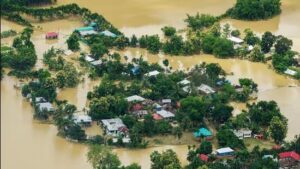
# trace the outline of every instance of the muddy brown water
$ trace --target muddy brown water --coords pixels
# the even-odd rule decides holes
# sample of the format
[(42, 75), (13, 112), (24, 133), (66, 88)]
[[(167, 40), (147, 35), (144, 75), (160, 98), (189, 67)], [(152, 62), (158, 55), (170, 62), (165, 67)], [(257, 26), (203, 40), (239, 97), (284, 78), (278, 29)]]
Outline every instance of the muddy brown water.
[[(31, 169), (46, 169), (91, 168), (86, 159), (87, 146), (71, 143), (57, 136), (57, 131), (55, 126), (47, 124), (42, 124), (32, 119), (32, 107), (22, 98), (21, 93), (12, 87), (18, 81), (14, 78), (6, 76), (1, 82), (1, 148), (2, 158), (1, 168), (12, 169), (20, 168)], [(233, 4), (235, 0), (206, 0), (200, 1), (190, 0), (186, 1), (174, 0), (167, 0), (163, 1), (153, 0), (140, 1), (136, 0), (128, 0), (122, 1), (122, 5), (115, 5), (119, 0), (106, 1), (100, 0), (92, 0), (88, 2), (84, 0), (58, 0), (58, 4), (64, 4), (73, 2), (102, 14), (110, 21), (128, 35), (135, 34), (152, 34), (161, 33), (160, 28), (165, 25), (171, 25), (181, 29), (186, 25), (182, 20), (186, 17), (186, 13), (194, 14), (198, 11), (202, 13), (208, 13), (216, 15), (223, 13)], [(227, 77), (233, 82), (237, 82), (238, 78), (244, 77), (253, 78), (259, 85), (258, 100), (275, 100), (279, 105), (282, 111), (289, 120), (288, 140), (292, 138), (295, 134), (299, 134), (300, 126), (298, 122), (300, 114), (300, 92), (299, 81), (277, 74), (265, 64), (233, 59), (218, 59), (209, 55), (202, 55), (185, 57), (181, 56), (172, 57), (161, 55), (150, 55), (146, 50), (129, 49), (122, 52), (130, 58), (142, 55), (151, 62), (157, 62), (161, 63), (163, 59), (168, 58), (173, 69), (180, 69), (185, 70), (190, 68), (194, 65), (202, 62), (219, 63), (228, 73), (233, 72), (234, 75)], [(300, 16), (300, 2), (293, 0), (284, 0), (283, 5), (283, 11), (281, 15), (267, 21), (247, 22), (232, 20), (224, 20), (236, 27), (242, 29), (249, 27), (259, 33), (269, 30), (277, 34), (282, 34), (294, 40), (294, 49), (300, 51), (300, 24), (296, 21)], [(66, 49), (65, 40), (75, 27), (83, 26), (78, 17), (69, 19), (35, 24), (43, 28), (35, 31), (32, 39), (36, 47), (39, 60), (37, 64), (37, 68), (43, 67), (42, 60), (42, 54), (52, 46)], [(182, 163), (186, 163), (187, 145), (171, 146), (168, 145), (138, 150), (118, 149), (114, 150), (118, 155), (123, 164), (128, 164), (135, 162), (141, 164), (143, 168), (150, 168), (150, 153), (155, 150), (161, 151), (170, 148), (177, 153)], [(67, 99), (81, 110), (86, 104), (86, 93), (100, 82), (86, 79), (74, 89), (65, 89), (59, 92), (58, 99)], [(23, 27), (1, 19), (1, 30), (14, 29), (20, 32)], [(60, 31), (60, 40), (46, 41), (43, 34), (48, 31)], [(97, 126), (93, 125), (87, 132), (93, 134), (102, 132)], [(245, 106), (240, 104), (235, 104), (235, 115)], [(1, 39), (1, 44), (11, 44), (12, 38)]]

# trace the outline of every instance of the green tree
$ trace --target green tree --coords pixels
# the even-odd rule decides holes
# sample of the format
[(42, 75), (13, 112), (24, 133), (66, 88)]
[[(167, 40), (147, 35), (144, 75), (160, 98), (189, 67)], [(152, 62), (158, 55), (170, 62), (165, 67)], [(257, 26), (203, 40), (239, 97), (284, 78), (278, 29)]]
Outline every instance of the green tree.
[(252, 61), (257, 62), (264, 62), (265, 60), (264, 54), (262, 53), (260, 48), (257, 46), (255, 46), (249, 55), (249, 59)]
[(138, 40), (136, 36), (134, 35), (132, 35), (130, 42), (130, 46), (132, 47), (136, 47), (138, 42)]
[(207, 141), (202, 141), (199, 148), (195, 151), (197, 151), (197, 153), (202, 154), (208, 154), (212, 153), (212, 143)]
[(253, 31), (248, 28), (244, 30), (245, 36), (244, 40), (248, 45), (252, 45), (252, 46), (256, 44), (259, 44), (260, 40), (259, 37), (256, 36)]
[(151, 35), (153, 36), (148, 36), (147, 39), (147, 50), (151, 51), (150, 52), (155, 54), (159, 52), (161, 45), (160, 40), (158, 35)]
[(257, 103), (253, 103), (252, 105), (248, 105), (249, 113), (248, 111), (251, 121), (254, 123), (265, 126), (269, 126), (272, 118), (276, 116), (281, 118), (282, 116), (279, 108), (276, 102), (272, 101), (260, 101)]
[(87, 153), (88, 162), (92, 165), (93, 169), (119, 169), (121, 163), (117, 155), (113, 153), (112, 152), (111, 148), (107, 147), (103, 145), (93, 145), (89, 147), (88, 155)]
[(231, 16), (235, 18), (249, 20), (253, 20), (266, 19), (274, 16), (279, 14), (281, 12), (281, 8), (280, 10), (281, 3), (280, 0), (263, 0), (265, 1), (257, 0), (237, 0), (237, 1), (234, 7), (230, 10), (228, 12)]
[(173, 36), (172, 35), (168, 41), (167, 39), (167, 42), (163, 44), (163, 49), (164, 53), (174, 55), (178, 55), (182, 53), (183, 45), (184, 45), (182, 36), (174, 35)]
[(201, 14), (198, 13), (194, 16), (187, 15), (187, 19), (185, 19), (185, 22), (187, 22), (189, 28), (193, 28), (191, 29), (196, 30), (198, 29), (201, 30), (208, 27), (212, 26), (218, 19), (215, 17), (211, 15), (203, 14), (199, 15)]
[(151, 169), (181, 169), (180, 162), (176, 154), (173, 150), (169, 149), (165, 151), (161, 153), (160, 153), (157, 151), (152, 152), (150, 156), (151, 162)]
[(230, 129), (226, 129), (227, 128), (223, 129), (220, 129), (217, 134), (217, 136), (218, 142), (221, 147), (226, 147), (237, 148), (241, 148), (241, 149), (245, 148), (245, 146), (242, 140), (240, 140)]
[(94, 43), (96, 44), (92, 44), (91, 49), (91, 54), (97, 59), (101, 58), (102, 56), (103, 58), (103, 55), (108, 53), (108, 50), (106, 46), (102, 43)]
[(208, 106), (206, 102), (200, 97), (194, 97), (190, 96), (186, 98), (181, 100), (180, 103), (181, 104), (180, 111), (184, 112), (193, 122), (202, 122), (204, 115), (208, 109)]
[(79, 43), (79, 39), (78, 34), (74, 33), (73, 32), (67, 40), (68, 49), (73, 50), (71, 51), (76, 51), (80, 49)]
[(204, 52), (204, 53), (211, 54), (213, 53), (215, 43), (217, 40), (218, 39), (214, 36), (209, 34), (207, 35), (205, 35), (202, 41), (202, 48)]
[(286, 136), (287, 132), (287, 121), (285, 119), (283, 120), (278, 117), (279, 116), (274, 116), (271, 121), (270, 124), (270, 128), (269, 128), (271, 136), (275, 141), (275, 142), (279, 143), (283, 141)]
[(234, 55), (234, 50), (233, 43), (230, 41), (226, 39), (222, 38), (218, 38), (214, 44), (213, 47), (213, 54), (217, 56), (222, 58), (229, 57)]
[(261, 46), (262, 51), (265, 53), (271, 52), (270, 51), (270, 50), (274, 43), (276, 39), (276, 38), (277, 37), (270, 32), (268, 31), (264, 33), (262, 37)]
[(222, 123), (226, 122), (232, 115), (233, 107), (229, 106), (225, 104), (219, 104), (215, 105), (213, 110), (212, 111), (211, 115), (214, 121), (218, 122), (219, 124)]
[(181, 139), (181, 138), (183, 134), (182, 128), (180, 127), (174, 127), (172, 131), (173, 135), (175, 135), (175, 136), (178, 140)]
[(165, 33), (163, 34), (167, 37), (170, 37), (176, 34), (176, 29), (174, 27), (168, 26), (163, 27), (161, 30)]
[(285, 37), (281, 36), (279, 36), (276, 42), (275, 47), (275, 52), (278, 54), (284, 54), (291, 49), (292, 44), (293, 46), (293, 41)]

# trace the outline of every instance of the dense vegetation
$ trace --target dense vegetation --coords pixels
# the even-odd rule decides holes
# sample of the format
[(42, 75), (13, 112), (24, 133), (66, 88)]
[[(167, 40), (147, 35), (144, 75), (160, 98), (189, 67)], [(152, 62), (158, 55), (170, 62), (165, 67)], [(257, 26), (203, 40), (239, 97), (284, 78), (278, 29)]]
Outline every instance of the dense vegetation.
[(252, 20), (267, 19), (279, 14), (280, 14), (281, 10), (280, 5), (281, 7), (281, 3), (280, 0), (237, 0), (237, 1), (234, 7), (228, 11), (229, 15), (234, 18), (248, 20)]

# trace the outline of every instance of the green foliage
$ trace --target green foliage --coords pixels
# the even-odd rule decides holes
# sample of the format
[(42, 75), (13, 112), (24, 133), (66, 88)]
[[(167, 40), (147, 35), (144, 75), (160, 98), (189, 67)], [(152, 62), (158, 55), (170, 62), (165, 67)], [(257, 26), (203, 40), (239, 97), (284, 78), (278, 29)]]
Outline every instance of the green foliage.
[(264, 53), (266, 53), (270, 52), (270, 50), (274, 43), (276, 39), (276, 38), (277, 37), (270, 32), (268, 31), (264, 33), (262, 37), (261, 44), (261, 48)]
[(197, 151), (197, 153), (202, 154), (208, 154), (212, 153), (212, 143), (207, 141), (202, 141), (199, 148), (195, 151)]
[(214, 36), (209, 34), (207, 35), (205, 35), (202, 41), (202, 49), (204, 53), (211, 54), (213, 53), (215, 43), (217, 40), (218, 39)]
[(148, 36), (147, 39), (147, 50), (151, 51), (150, 52), (155, 54), (159, 52), (161, 45), (160, 40), (158, 35), (151, 35), (153, 36)]
[(163, 44), (163, 49), (164, 53), (170, 54), (173, 55), (178, 55), (182, 53), (183, 45), (184, 45), (182, 36), (174, 35), (172, 36), (171, 36), (169, 40), (165, 41), (167, 42)]
[(131, 37), (129, 45), (132, 47), (136, 47), (138, 42), (138, 40), (136, 36), (135, 35), (131, 35), (133, 36)]
[(194, 97), (190, 96), (186, 98), (185, 98), (180, 101), (181, 106), (180, 111), (186, 113), (187, 117), (188, 117), (194, 122), (202, 122), (204, 115), (208, 109), (208, 104), (200, 97)]
[(218, 38), (215, 42), (213, 46), (213, 54), (217, 56), (218, 57), (224, 58), (226, 57), (230, 57), (234, 55), (234, 51), (233, 44), (232, 42), (226, 39), (222, 38)]
[(255, 46), (253, 45), (258, 44), (259, 44), (260, 40), (259, 37), (256, 36), (253, 31), (248, 28), (249, 29), (245, 29), (244, 31), (245, 35), (244, 41), (249, 45)]
[(150, 156), (151, 162), (151, 169), (181, 169), (180, 162), (176, 154), (173, 150), (169, 149), (165, 151), (161, 153), (160, 153), (156, 151), (152, 152)]
[(218, 104), (216, 105), (215, 105), (212, 111), (211, 115), (213, 120), (217, 122), (219, 123), (217, 124), (220, 124), (226, 122), (232, 115), (233, 107), (223, 104)]
[(227, 147), (243, 149), (245, 148), (245, 146), (242, 140), (241, 140), (229, 129), (220, 129), (217, 134), (217, 136), (218, 142), (221, 147)]
[(103, 57), (103, 55), (108, 53), (109, 52), (106, 46), (101, 42), (99, 43), (95, 43), (91, 45), (91, 53), (94, 57), (94, 58), (98, 59), (102, 57)]
[(119, 96), (105, 96), (107, 97), (96, 98), (92, 99), (89, 106), (90, 109), (89, 114), (94, 120), (98, 120), (107, 118), (111, 118), (117, 116), (123, 115), (127, 112), (128, 108), (128, 104), (126, 100), (123, 98)]
[(215, 17), (210, 15), (205, 14), (201, 14), (201, 15), (198, 13), (194, 16), (187, 15), (187, 19), (185, 19), (185, 22), (187, 22), (189, 28), (193, 28), (191, 29), (196, 30), (198, 29), (201, 30), (205, 28), (207, 28), (211, 26), (217, 21), (219, 20)]
[(294, 53), (290, 51), (288, 52), (287, 52), (283, 54), (279, 54), (277, 53), (272, 56), (272, 64), (275, 70), (280, 71), (278, 72), (283, 72), (290, 66), (292, 66), (294, 61), (293, 62)]
[(282, 10), (280, 8), (281, 4), (280, 0), (237, 0), (237, 1), (234, 7), (230, 10), (228, 12), (231, 16), (238, 19), (251, 20), (267, 19), (279, 14)]
[(58, 72), (57, 71), (56, 77), (56, 81), (57, 85), (59, 88), (70, 87), (75, 87), (79, 82), (79, 74), (76, 69), (73, 65), (68, 63), (64, 65), (63, 69)]
[(293, 46), (293, 41), (285, 37), (281, 36), (280, 35), (277, 39), (275, 46), (275, 52), (278, 54), (284, 54), (288, 52), (291, 48), (292, 44)]
[(249, 59), (252, 61), (257, 62), (263, 62), (265, 61), (265, 57), (263, 53), (262, 53), (260, 48), (257, 46), (255, 46), (249, 55)]
[(88, 162), (92, 165), (93, 169), (119, 169), (121, 163), (117, 155), (112, 152), (111, 148), (107, 147), (103, 145), (93, 145), (89, 147), (88, 155), (87, 153)]
[(257, 103), (253, 103), (252, 105), (248, 105), (249, 112), (250, 118), (252, 122), (263, 126), (269, 126), (272, 119), (272, 118), (276, 116), (281, 118), (282, 116), (279, 108), (276, 102), (272, 101), (260, 101)]
[(5, 38), (17, 35), (17, 32), (15, 30), (9, 29), (11, 30), (2, 31), (1, 34), (1, 39), (4, 38)]
[(231, 33), (231, 35), (235, 37), (239, 37), (241, 34), (239, 30), (232, 30)]
[(176, 34), (176, 28), (170, 26), (166, 26), (161, 29), (164, 33), (164, 34), (166, 37), (170, 37)]
[(270, 124), (270, 128), (269, 128), (271, 136), (275, 141), (275, 142), (279, 143), (283, 141), (286, 136), (288, 128), (287, 125), (287, 120), (283, 120), (279, 117), (278, 116), (274, 116), (271, 121)]
[(68, 38), (66, 42), (67, 42), (68, 48), (69, 49), (73, 51), (76, 51), (80, 49), (79, 39), (79, 35), (76, 33), (72, 33), (69, 38)]
[(86, 140), (86, 135), (84, 130), (82, 129), (81, 128), (79, 125), (75, 124), (68, 126), (67, 127), (65, 130), (65, 135), (68, 139), (69, 138), (73, 140), (84, 141)]

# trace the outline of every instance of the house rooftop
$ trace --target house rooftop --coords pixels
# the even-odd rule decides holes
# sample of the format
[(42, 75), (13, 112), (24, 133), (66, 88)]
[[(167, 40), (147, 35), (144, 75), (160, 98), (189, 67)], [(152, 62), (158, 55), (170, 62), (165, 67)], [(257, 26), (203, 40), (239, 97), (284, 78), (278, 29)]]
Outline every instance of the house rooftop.
[(85, 31), (79, 31), (79, 33), (81, 36), (85, 36), (98, 34), (96, 31), (92, 30), (89, 30)]
[(120, 118), (115, 118), (111, 119), (105, 119), (101, 120), (102, 124), (110, 131), (116, 131), (123, 127), (126, 127), (123, 122)]
[(86, 54), (85, 59), (87, 62), (92, 62), (96, 60), (90, 56), (92, 55), (87, 55)]
[(289, 69), (288, 69), (283, 73), (293, 76), (297, 74), (297, 72), (296, 71)]
[(185, 85), (191, 84), (190, 83), (190, 81), (186, 79), (183, 80), (179, 82), (178, 83), (178, 84)]
[(84, 27), (76, 28), (75, 30), (80, 32), (83, 31), (90, 31), (95, 29), (91, 26), (86, 26), (88, 27)]
[(171, 103), (173, 101), (170, 99), (162, 99), (162, 103), (165, 103), (163, 104), (167, 103)]
[(212, 136), (212, 132), (211, 131), (207, 129), (202, 127), (203, 128), (201, 128), (197, 131), (193, 133), (195, 137), (201, 137), (202, 136), (207, 137)]
[(149, 72), (144, 75), (147, 76), (149, 77), (158, 75), (160, 72), (156, 70)]
[(235, 43), (243, 43), (243, 40), (237, 37), (232, 36), (227, 39)]
[(203, 154), (199, 154), (199, 159), (203, 161), (207, 162), (209, 158), (207, 155)]
[(197, 89), (207, 94), (210, 94), (215, 93), (215, 90), (211, 87), (205, 84), (201, 84), (198, 88), (197, 86)]
[(134, 96), (130, 96), (125, 99), (129, 102), (138, 101), (143, 101), (146, 99), (142, 97), (137, 95), (132, 95)]
[(176, 116), (172, 113), (168, 111), (164, 110), (159, 110), (161, 111), (157, 111), (155, 112), (163, 118), (171, 118)]
[(84, 122), (85, 123), (91, 123), (92, 122), (92, 118), (89, 116), (85, 114), (79, 113), (74, 113), (73, 116), (73, 121), (77, 124)]
[(229, 147), (224, 147), (226, 148), (221, 148), (216, 150), (217, 153), (220, 154), (227, 153), (231, 153), (235, 151)]
[(42, 103), (38, 103), (36, 104), (38, 107), (39, 111), (54, 111), (54, 108), (50, 102), (46, 102)]
[(289, 151), (291, 152), (285, 152), (279, 153), (279, 157), (280, 159), (287, 158), (291, 158), (297, 161), (300, 161), (300, 155), (294, 151)]
[(117, 35), (107, 30), (103, 31), (99, 34), (102, 34), (106, 36), (112, 37), (116, 37)]
[(102, 64), (103, 63), (102, 60), (96, 60), (91, 62), (90, 63), (94, 66), (98, 66)]

